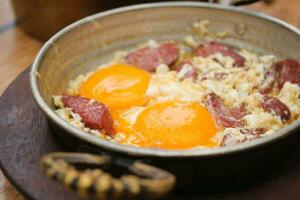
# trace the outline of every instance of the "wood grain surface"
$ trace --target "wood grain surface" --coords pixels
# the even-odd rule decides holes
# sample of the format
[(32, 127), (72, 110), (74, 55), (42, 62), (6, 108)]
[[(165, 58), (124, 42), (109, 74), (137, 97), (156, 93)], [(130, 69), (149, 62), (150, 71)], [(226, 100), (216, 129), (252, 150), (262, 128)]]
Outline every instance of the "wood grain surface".
[[(16, 76), (31, 63), (43, 43), (29, 36), (22, 32), (19, 27), (15, 26), (15, 19), (10, 1), (8, 0), (1, 0), (0, 3), (0, 94), (4, 93), (3, 92)], [(300, 27), (300, 0), (277, 0), (271, 5), (267, 6), (261, 3), (259, 3), (246, 7), (249, 9), (259, 11), (282, 19), (296, 26)], [(6, 179), (0, 171), (0, 200), (19, 200), (24, 199), (11, 185)]]

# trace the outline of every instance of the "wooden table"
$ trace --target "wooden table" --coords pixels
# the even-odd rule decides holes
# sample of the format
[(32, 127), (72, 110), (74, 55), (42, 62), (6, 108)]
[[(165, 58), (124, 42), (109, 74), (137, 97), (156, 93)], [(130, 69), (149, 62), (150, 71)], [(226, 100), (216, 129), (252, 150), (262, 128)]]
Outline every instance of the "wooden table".
[[(42, 42), (35, 39), (25, 34), (18, 27), (14, 26), (14, 17), (11, 5), (9, 0), (1, 0), (0, 3), (0, 94), (2, 94), (6, 87), (12, 82), (15, 77), (29, 65), (30, 65), (41, 46)], [(246, 7), (249, 9), (260, 11), (282, 19), (300, 28), (300, 0), (277, 0), (276, 2), (269, 6), (259, 3)], [(24, 199), (5, 178), (0, 170), (0, 200), (19, 200)]]

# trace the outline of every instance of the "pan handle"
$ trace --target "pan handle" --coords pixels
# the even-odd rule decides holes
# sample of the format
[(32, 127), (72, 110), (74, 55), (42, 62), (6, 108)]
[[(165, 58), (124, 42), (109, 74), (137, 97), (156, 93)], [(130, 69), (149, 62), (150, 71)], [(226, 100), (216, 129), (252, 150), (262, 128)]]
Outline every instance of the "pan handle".
[[(56, 153), (50, 153), (43, 156), (40, 163), (43, 170), (47, 176), (53, 179), (78, 192), (82, 196), (92, 196), (98, 199), (120, 199), (143, 198), (150, 198), (148, 199), (160, 198), (164, 196), (173, 189), (176, 180), (174, 175), (164, 170), (143, 163), (138, 161), (133, 162), (128, 168), (132, 175), (127, 174), (123, 175), (118, 178), (113, 177), (110, 173), (106, 172), (99, 168), (99, 167), (104, 167), (108, 165), (119, 165), (114, 163), (110, 157), (83, 153), (70, 153), (58, 152)], [(98, 166), (97, 168), (94, 168), (82, 170), (75, 168), (75, 164)]]

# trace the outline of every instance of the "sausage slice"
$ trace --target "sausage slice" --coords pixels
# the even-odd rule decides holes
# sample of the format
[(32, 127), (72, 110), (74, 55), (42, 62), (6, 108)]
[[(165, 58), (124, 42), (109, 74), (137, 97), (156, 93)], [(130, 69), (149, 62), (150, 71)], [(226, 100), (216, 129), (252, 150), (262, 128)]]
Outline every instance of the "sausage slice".
[(62, 98), (62, 102), (64, 106), (69, 108), (74, 112), (80, 115), (84, 124), (88, 127), (92, 129), (100, 130), (102, 132), (107, 135), (113, 136), (115, 132), (113, 126), (113, 121), (108, 109), (106, 105), (103, 104), (96, 101), (85, 98), (84, 97), (76, 96), (63, 95)]

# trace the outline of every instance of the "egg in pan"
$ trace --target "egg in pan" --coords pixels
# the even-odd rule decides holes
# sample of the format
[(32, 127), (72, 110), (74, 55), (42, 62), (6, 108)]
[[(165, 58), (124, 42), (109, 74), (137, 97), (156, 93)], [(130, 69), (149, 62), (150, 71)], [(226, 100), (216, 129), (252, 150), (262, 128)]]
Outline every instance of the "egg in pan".
[[(206, 146), (214, 146), (212, 138), (216, 133), (216, 129), (212, 117), (205, 107), (196, 102), (191, 101), (171, 100), (164, 100), (149, 104), (152, 98), (146, 95), (149, 86), (151, 77), (151, 73), (130, 65), (120, 64), (116, 64), (99, 70), (92, 75), (81, 85), (79, 95), (87, 98), (94, 99), (107, 105), (114, 121), (117, 133), (123, 134), (123, 139), (119, 142), (126, 143), (131, 143), (135, 145), (147, 147), (156, 147), (166, 149), (177, 149), (190, 148), (201, 145)], [(125, 112), (129, 110), (137, 112), (134, 119), (129, 120)], [(133, 107), (138, 109), (129, 109)]]
[[(64, 98), (71, 96), (91, 101), (88, 103), (80, 102), (66, 105), (59, 97), (55, 97), (54, 105), (58, 106), (57, 113), (74, 125), (98, 136), (123, 144), (127, 144), (141, 147), (167, 149), (211, 148), (236, 144), (268, 135), (285, 126), (297, 118), (296, 114), (300, 109), (300, 103), (298, 99), (291, 102), (279, 92), (289, 90), (293, 92), (289, 95), (297, 95), (299, 91), (298, 83), (287, 80), (282, 89), (278, 90), (273, 76), (265, 77), (272, 69), (277, 59), (273, 56), (260, 56), (243, 50), (239, 51), (217, 42), (208, 42), (186, 52), (178, 43), (169, 41), (159, 43), (151, 41), (133, 51), (122, 54), (121, 58), (115, 59), (109, 64), (103, 65), (96, 71), (80, 77), (70, 83), (68, 91)], [(252, 121), (262, 116), (262, 123)], [(96, 126), (89, 126), (95, 122)], [(289, 107), (293, 107), (292, 112)]]

